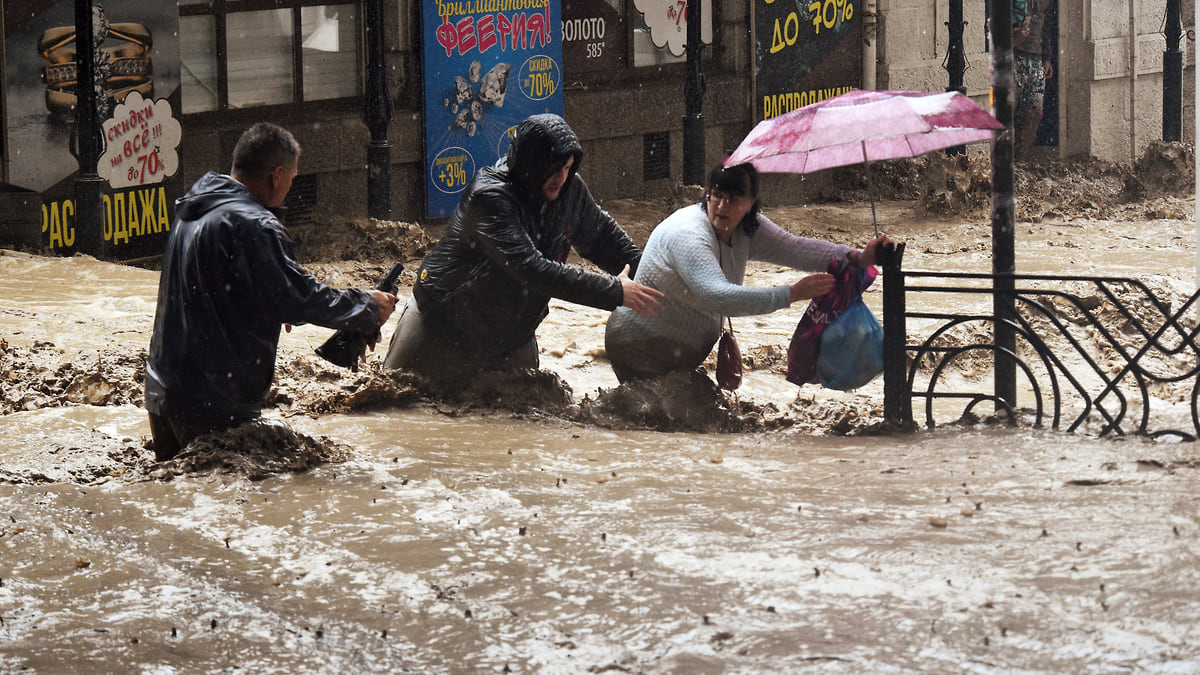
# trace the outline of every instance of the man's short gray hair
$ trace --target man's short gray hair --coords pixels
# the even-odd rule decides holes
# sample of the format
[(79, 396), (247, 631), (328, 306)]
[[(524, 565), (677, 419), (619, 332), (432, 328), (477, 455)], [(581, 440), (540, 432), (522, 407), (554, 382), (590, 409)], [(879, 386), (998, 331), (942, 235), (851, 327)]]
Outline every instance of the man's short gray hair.
[(261, 178), (267, 175), (277, 167), (289, 165), (301, 155), (300, 145), (289, 131), (277, 125), (267, 122), (261, 122), (255, 124), (245, 131), (239, 139), (233, 151), (232, 173), (251, 179)]

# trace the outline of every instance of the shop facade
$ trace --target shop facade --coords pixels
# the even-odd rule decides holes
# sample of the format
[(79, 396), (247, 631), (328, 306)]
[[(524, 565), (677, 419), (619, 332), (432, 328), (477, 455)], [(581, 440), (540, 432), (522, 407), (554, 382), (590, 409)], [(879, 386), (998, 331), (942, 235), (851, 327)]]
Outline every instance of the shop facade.
[[(682, 180), (686, 17), (684, 0), (410, 0), (383, 0), (384, 69), (390, 117), (387, 136), (392, 219), (420, 221), (443, 217), (465, 175), (493, 159), (517, 116), (540, 110), (561, 111), (579, 134), (586, 150), (582, 173), (598, 199), (662, 196)], [(109, 26), (142, 26), (154, 34), (148, 45), (111, 35), (101, 46), (128, 74), (108, 72), (109, 89), (124, 92), (106, 116), (107, 151), (119, 149), (119, 161), (106, 158), (106, 238), (120, 259), (144, 255), (160, 243), (177, 195), (207, 170), (227, 171), (232, 147), (242, 130), (258, 120), (274, 121), (293, 130), (305, 150), (289, 201), (294, 223), (366, 214), (368, 151), (371, 139), (364, 117), (368, 60), (364, 42), (367, 1), (262, 0), (218, 1), (103, 0)], [(945, 90), (949, 0), (708, 1), (702, 2), (704, 165), (715, 165), (760, 120), (853, 88)], [(1161, 3), (1137, 3), (1131, 21), (1114, 21), (1109, 0), (1060, 0), (1053, 133), (1043, 145), (1043, 152), (1124, 160), (1161, 133), (1161, 94)], [(52, 108), (51, 84), (69, 82), (70, 69), (55, 61), (66, 53), (40, 50), (47, 31), (70, 25), (73, 0), (28, 0), (4, 5), (3, 167), (0, 239), (40, 242), (41, 247), (70, 252), (71, 126)], [(964, 89), (983, 105), (988, 105), (990, 46), (986, 31), (989, 0), (963, 0)], [(1194, 140), (1194, 41), (1185, 41), (1184, 140)], [(454, 149), (482, 139), (482, 151), (430, 153), (431, 148)], [(1194, 7), (1184, 4), (1184, 32), (1194, 27)], [(507, 76), (508, 92), (497, 98), (498, 71)], [(430, 68), (437, 49), (447, 59), (441, 72)], [(530, 28), (538, 21), (549, 32), (541, 39)], [(1138, 35), (1130, 57), (1129, 27)], [(429, 178), (441, 168), (441, 187)], [(152, 160), (142, 144), (158, 151)]]

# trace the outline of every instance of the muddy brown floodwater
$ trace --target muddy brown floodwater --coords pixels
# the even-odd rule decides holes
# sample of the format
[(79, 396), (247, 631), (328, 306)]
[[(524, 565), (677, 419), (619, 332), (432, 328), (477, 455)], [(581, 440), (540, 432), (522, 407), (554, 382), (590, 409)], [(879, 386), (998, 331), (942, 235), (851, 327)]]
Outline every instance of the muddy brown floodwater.
[[(159, 275), (150, 269), (0, 250), (0, 672), (692, 673), (769, 672), (1198, 672), (1200, 661), (1200, 451), (1195, 445), (963, 421), (908, 433), (880, 432), (881, 382), (846, 394), (785, 382), (786, 344), (803, 308), (736, 321), (748, 374), (736, 395), (722, 394), (703, 377), (681, 376), (652, 387), (619, 387), (603, 357), (603, 312), (555, 302), (539, 334), (543, 370), (525, 377), (489, 378), (468, 394), (449, 398), (407, 374), (379, 372), (379, 353), (356, 375), (327, 364), (312, 353), (330, 331), (303, 326), (282, 337), (277, 379), (263, 423), (198, 442), (169, 463), (154, 463), (140, 391)], [(1170, 184), (1191, 165), (1191, 149), (1168, 145), (1131, 168), (1085, 161), (1024, 167), (1018, 177), (1018, 271), (1140, 277), (1168, 302), (1181, 303), (1196, 287), (1193, 186)], [(989, 272), (990, 230), (978, 162), (931, 160), (878, 169), (880, 224), (907, 245), (905, 268)], [(366, 286), (396, 258), (409, 261), (403, 296), (428, 238), (415, 224), (363, 221), (297, 231), (308, 268), (329, 284)], [(869, 204), (832, 202), (815, 182), (808, 205), (770, 207), (767, 213), (792, 230), (862, 245), (871, 233)], [(682, 187), (657, 202), (624, 200), (605, 204), (641, 241), (657, 220), (696, 194)], [(751, 285), (785, 283), (793, 272), (757, 265), (747, 276)], [(967, 365), (955, 376), (987, 380), (988, 368)], [(1181, 393), (1166, 387), (1155, 394), (1172, 401)], [(879, 313), (879, 289), (866, 300)]]

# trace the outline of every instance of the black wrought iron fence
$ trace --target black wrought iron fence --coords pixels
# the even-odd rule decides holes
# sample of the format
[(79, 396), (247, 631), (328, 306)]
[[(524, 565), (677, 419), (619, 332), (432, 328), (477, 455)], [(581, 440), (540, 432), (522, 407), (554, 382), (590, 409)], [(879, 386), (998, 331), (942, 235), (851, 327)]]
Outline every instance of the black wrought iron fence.
[[(1084, 430), (1102, 435), (1142, 434), (1154, 437), (1171, 436), (1193, 441), (1200, 437), (1200, 349), (1196, 316), (1200, 311), (1200, 290), (1177, 308), (1162, 300), (1150, 286), (1136, 279), (1075, 276), (945, 273), (901, 270), (902, 245), (884, 259), (885, 418), (893, 422), (912, 425), (914, 403), (920, 401), (926, 427), (947, 419), (998, 414), (1065, 431)], [(945, 307), (948, 311), (907, 311), (907, 301), (919, 294), (924, 307)], [(996, 339), (997, 326), (1014, 339)], [(1017, 383), (999, 382), (1009, 372)]]

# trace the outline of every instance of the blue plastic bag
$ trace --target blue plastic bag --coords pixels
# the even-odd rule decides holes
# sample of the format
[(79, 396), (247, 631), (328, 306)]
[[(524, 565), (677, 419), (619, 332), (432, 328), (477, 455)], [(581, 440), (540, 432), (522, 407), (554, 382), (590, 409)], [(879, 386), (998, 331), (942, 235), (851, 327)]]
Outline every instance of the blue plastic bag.
[(859, 297), (848, 308), (826, 327), (822, 334), (817, 369), (823, 387), (844, 391), (858, 388), (868, 383), (883, 371), (883, 330), (879, 321)]
[(835, 258), (830, 260), (828, 270), (835, 280), (835, 286), (823, 295), (812, 299), (796, 327), (788, 347), (787, 380), (799, 386), (821, 382), (817, 365), (822, 343), (821, 338), (827, 327), (856, 301), (877, 276), (877, 270), (873, 266), (863, 269), (842, 259)]

